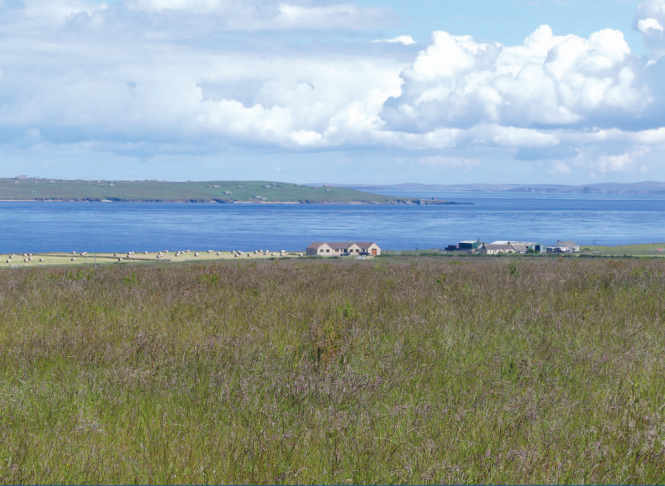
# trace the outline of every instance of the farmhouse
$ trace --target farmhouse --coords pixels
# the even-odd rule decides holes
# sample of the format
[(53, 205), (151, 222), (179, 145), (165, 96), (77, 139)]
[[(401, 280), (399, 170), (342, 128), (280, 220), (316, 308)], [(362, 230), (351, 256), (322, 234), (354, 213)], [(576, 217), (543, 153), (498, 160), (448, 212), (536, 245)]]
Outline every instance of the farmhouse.
[(479, 248), (477, 253), (487, 255), (492, 255), (502, 253), (514, 253), (515, 249), (509, 244), (483, 244)]
[(373, 256), (377, 256), (381, 254), (381, 249), (376, 243), (370, 242), (314, 242), (306, 248), (306, 256), (340, 256), (346, 253), (354, 255), (368, 254)]

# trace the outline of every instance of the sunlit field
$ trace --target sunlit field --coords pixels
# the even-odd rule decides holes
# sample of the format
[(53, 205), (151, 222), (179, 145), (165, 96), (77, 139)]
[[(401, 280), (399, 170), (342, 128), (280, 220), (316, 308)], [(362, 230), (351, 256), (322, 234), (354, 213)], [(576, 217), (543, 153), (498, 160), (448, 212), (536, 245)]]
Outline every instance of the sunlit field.
[(664, 483), (665, 401), (665, 263), (660, 260), (540, 258), (422, 258), (417, 262), (255, 259), (177, 264), (10, 268), (0, 270), (0, 482), (9, 483)]

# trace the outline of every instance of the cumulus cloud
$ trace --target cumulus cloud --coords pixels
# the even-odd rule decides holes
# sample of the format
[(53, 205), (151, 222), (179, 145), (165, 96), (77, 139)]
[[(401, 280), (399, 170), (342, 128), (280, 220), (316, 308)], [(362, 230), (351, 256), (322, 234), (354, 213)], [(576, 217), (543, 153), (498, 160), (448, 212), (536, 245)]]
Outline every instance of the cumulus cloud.
[[(593, 164), (593, 170), (603, 174), (610, 172), (623, 172), (636, 166), (640, 160), (644, 158), (650, 151), (649, 147), (639, 146), (627, 152), (617, 155), (606, 155), (600, 156), (595, 164)], [(638, 168), (643, 171), (646, 170), (646, 166), (639, 166)]]
[[(665, 0), (649, 0), (638, 8), (635, 24), (652, 50), (651, 59), (632, 54), (621, 32), (608, 29), (587, 36), (555, 35), (549, 26), (539, 26), (521, 45), (509, 46), (436, 31), (420, 53), (404, 47), (416, 44), (409, 35), (371, 41), (368, 33), (340, 43), (336, 33), (324, 42), (303, 43), (301, 38), (303, 30), (372, 29), (389, 25), (396, 19), (388, 10), (324, 0), (127, 0), (109, 5), (82, 0), (27, 0), (0, 3), (0, 129), (4, 143), (47, 147), (74, 146), (100, 152), (135, 153), (189, 153), (193, 150), (212, 152), (230, 147), (272, 148), (285, 151), (371, 149), (416, 152), (411, 158), (423, 167), (442, 167), (466, 172), (491, 163), (493, 153), (544, 163), (558, 175), (577, 170), (601, 174), (642, 170), (665, 141), (665, 61), (658, 58), (665, 21)], [(486, 158), (463, 155), (481, 147)], [(454, 151), (457, 155), (417, 155)]]
[(644, 42), (646, 46), (651, 52), (652, 58), (657, 59), (665, 55), (665, 39), (663, 29), (665, 22), (665, 0), (647, 0), (639, 5), (635, 19), (635, 26), (643, 35)]
[(638, 28), (642, 33), (647, 34), (652, 30), (657, 31), (663, 31), (663, 27), (660, 24), (657, 19), (651, 18), (646, 19), (642, 19), (638, 20), (637, 25)]
[(555, 36), (549, 26), (541, 26), (519, 46), (503, 46), (497, 43), (480, 43), (467, 36), (454, 36), (445, 32), (435, 32), (429, 45), (402, 74), (404, 83), (402, 95), (388, 102), (382, 115), (389, 125), (403, 130), (426, 131), (439, 126), (470, 127), (482, 122), (521, 127), (542, 126), (595, 125), (613, 119), (618, 121), (639, 115), (651, 103), (650, 90), (641, 79), (645, 63), (632, 54), (620, 31), (604, 30), (593, 34), (587, 39), (574, 36)]

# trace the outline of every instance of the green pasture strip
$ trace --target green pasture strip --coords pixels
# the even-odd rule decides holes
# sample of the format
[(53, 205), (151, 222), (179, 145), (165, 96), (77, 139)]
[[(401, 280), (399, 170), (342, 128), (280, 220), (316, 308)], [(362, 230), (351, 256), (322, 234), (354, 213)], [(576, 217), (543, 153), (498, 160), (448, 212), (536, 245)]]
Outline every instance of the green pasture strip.
[(431, 203), (431, 201), (385, 196), (344, 188), (328, 187), (318, 187), (267, 181), (220, 181), (186, 182), (130, 181), (109, 181), (6, 179), (0, 179), (0, 200), (65, 200), (98, 201), (181, 202), (235, 202), (334, 203), (414, 203)]
[(665, 256), (665, 243), (652, 243), (650, 244), (638, 244), (630, 245), (608, 246), (598, 246), (588, 245), (580, 246), (580, 250), (585, 253), (602, 255), (615, 256), (629, 255), (630, 256)]
[(168, 265), (6, 269), (0, 273), (0, 474), (3, 483), (564, 483), (664, 483), (665, 387), (665, 263), (658, 260), (618, 259), (427, 259), (416, 262), (325, 260), (226, 261)]

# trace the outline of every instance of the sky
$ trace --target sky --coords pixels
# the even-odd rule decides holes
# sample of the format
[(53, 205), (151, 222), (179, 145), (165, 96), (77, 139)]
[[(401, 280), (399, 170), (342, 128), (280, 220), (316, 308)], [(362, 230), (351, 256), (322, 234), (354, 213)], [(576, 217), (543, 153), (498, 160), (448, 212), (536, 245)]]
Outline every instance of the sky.
[(158, 180), (266, 180), (302, 183), (391, 184), (411, 182), (438, 184), (478, 183), (571, 184), (665, 180), (665, 0), (410, 0), (114, 0), (0, 0), (0, 178), (21, 175), (71, 179)]

